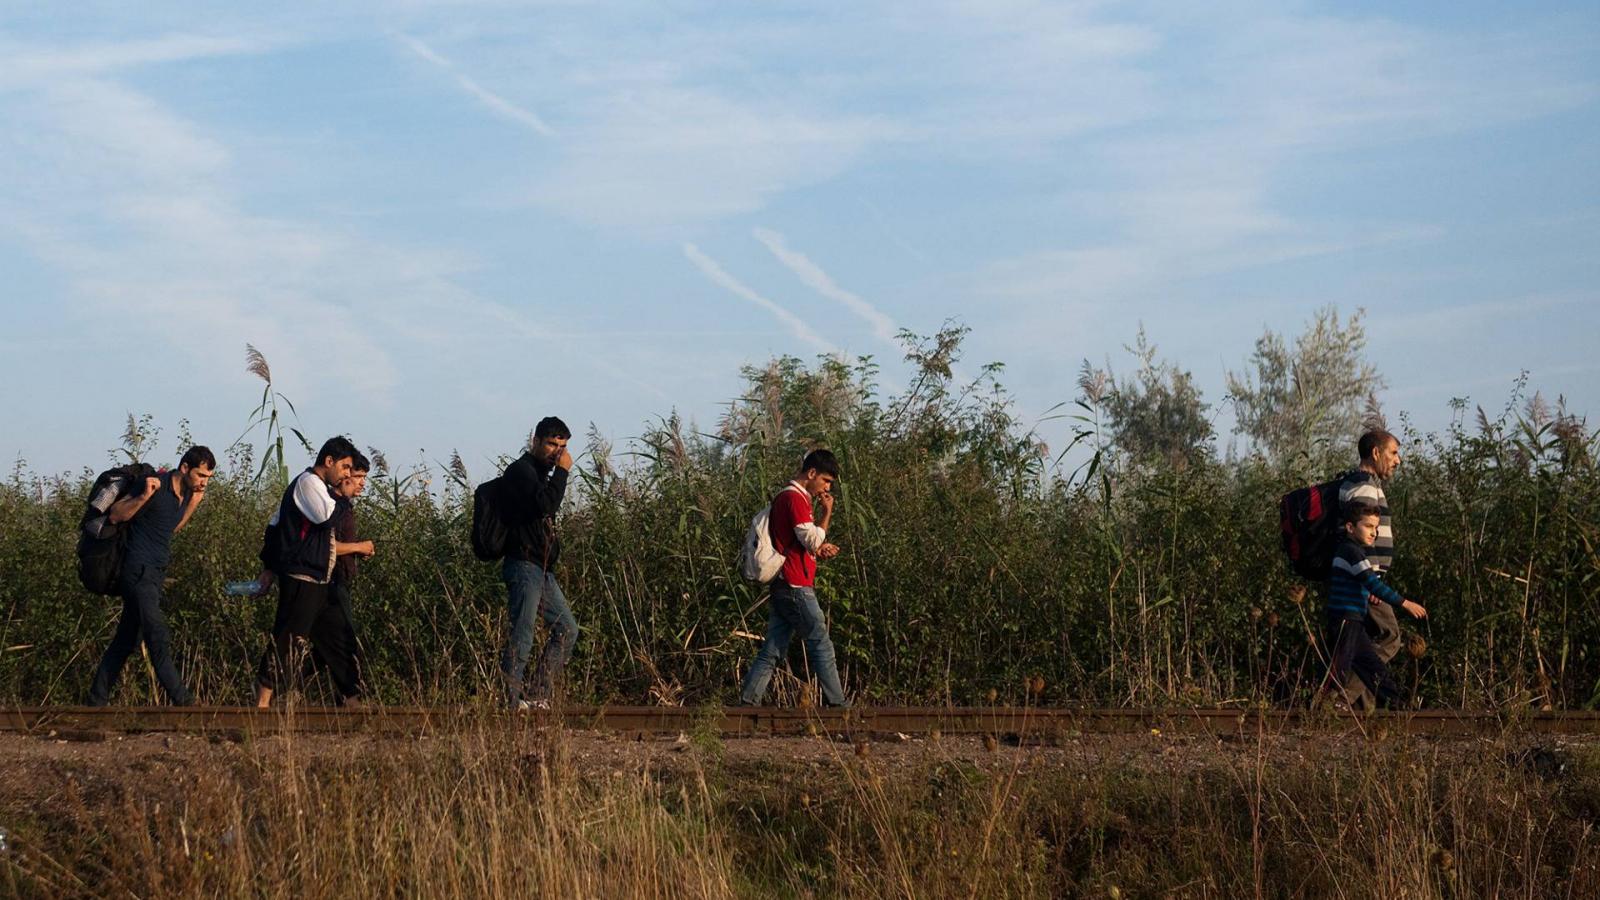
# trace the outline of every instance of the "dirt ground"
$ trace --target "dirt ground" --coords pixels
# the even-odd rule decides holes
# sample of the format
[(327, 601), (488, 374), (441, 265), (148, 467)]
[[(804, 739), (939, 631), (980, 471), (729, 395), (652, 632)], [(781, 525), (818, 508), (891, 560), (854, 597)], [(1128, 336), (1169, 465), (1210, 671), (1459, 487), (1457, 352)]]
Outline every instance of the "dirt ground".
[[(867, 762), (882, 776), (923, 771), (940, 763), (957, 762), (997, 774), (1040, 775), (1067, 770), (1088, 771), (1104, 768), (1172, 774), (1207, 769), (1302, 763), (1333, 768), (1348, 758), (1352, 744), (1405, 754), (1438, 766), (1494, 754), (1547, 777), (1568, 765), (1600, 761), (1600, 736), (1500, 736), (1489, 738), (1378, 737), (1332, 733), (1285, 734), (1256, 740), (1224, 740), (1202, 735), (1124, 734), (1066, 737), (1046, 745), (1021, 746), (978, 736), (897, 736), (853, 743), (840, 736), (707, 740), (686, 735), (642, 738), (609, 733), (528, 728), (492, 739), (516, 742), (506, 749), (529, 754), (559, 753), (578, 775), (593, 776), (649, 770), (665, 776), (690, 774), (712, 761), (726, 773), (784, 773), (792, 779), (829, 781), (843, 764)], [(465, 739), (462, 735), (391, 736), (273, 735), (245, 739), (187, 734), (40, 735), (0, 734), (0, 808), (48, 804), (73, 781), (78, 789), (137, 783), (145, 791), (167, 784), (177, 790), (195, 771), (262, 764), (291, 753), (304, 762), (357, 760), (413, 751), (443, 750)]]

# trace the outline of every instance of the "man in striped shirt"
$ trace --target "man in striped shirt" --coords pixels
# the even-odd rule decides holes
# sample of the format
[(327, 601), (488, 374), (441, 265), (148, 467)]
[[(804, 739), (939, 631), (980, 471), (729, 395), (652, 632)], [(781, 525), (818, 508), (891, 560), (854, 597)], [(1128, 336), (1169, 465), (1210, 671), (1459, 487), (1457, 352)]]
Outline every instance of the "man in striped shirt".
[(1369, 555), (1375, 544), (1381, 519), (1378, 508), (1367, 503), (1346, 508), (1344, 514), (1345, 537), (1335, 554), (1330, 574), (1326, 612), (1327, 626), (1327, 645), (1331, 650), (1328, 679), (1324, 684), (1324, 691), (1337, 690), (1354, 677), (1372, 694), (1378, 707), (1390, 707), (1399, 699), (1400, 691), (1365, 627), (1373, 612), (1381, 608), (1404, 611), (1415, 618), (1425, 618), (1428, 611), (1418, 603), (1405, 598), (1383, 582)]
[[(1379, 523), (1374, 541), (1366, 552), (1366, 558), (1380, 576), (1392, 567), (1395, 551), (1395, 544), (1390, 509), (1383, 487), (1400, 465), (1400, 443), (1394, 435), (1382, 429), (1373, 429), (1362, 435), (1358, 443), (1360, 466), (1346, 475), (1339, 488), (1340, 510), (1346, 512), (1357, 506), (1373, 506), (1379, 511)], [(1401, 632), (1396, 615), (1387, 604), (1377, 604), (1368, 613), (1364, 626), (1379, 657), (1386, 665), (1397, 656), (1401, 648)], [(1362, 683), (1352, 675), (1343, 687), (1359, 702), (1370, 701)]]

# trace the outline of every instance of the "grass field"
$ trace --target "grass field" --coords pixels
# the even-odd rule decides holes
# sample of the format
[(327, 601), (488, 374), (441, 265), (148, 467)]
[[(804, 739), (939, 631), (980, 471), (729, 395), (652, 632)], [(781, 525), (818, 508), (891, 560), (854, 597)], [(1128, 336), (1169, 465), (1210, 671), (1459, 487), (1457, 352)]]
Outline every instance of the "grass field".
[(486, 725), (455, 735), (400, 739), (281, 736), (234, 741), (152, 734), (85, 744), (17, 736), (0, 737), (0, 824), (9, 835), (0, 859), (0, 894), (23, 896), (821, 897), (1587, 897), (1600, 891), (1600, 744), (1591, 738), (1537, 744), (1511, 734), (1489, 739), (1429, 740), (1338, 730), (1230, 741), (1188, 735), (1063, 736), (1046, 746), (1019, 747), (951, 737), (855, 745), (820, 738), (719, 740), (703, 733), (656, 740)]

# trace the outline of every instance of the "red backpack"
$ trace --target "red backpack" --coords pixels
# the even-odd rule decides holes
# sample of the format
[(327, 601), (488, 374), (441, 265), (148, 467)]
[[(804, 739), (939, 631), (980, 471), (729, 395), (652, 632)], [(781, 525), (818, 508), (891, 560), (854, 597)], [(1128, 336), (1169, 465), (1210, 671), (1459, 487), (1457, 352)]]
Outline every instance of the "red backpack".
[(1282, 496), (1279, 503), (1281, 546), (1293, 573), (1309, 580), (1326, 581), (1330, 575), (1333, 557), (1339, 541), (1339, 494), (1341, 485), (1349, 473), (1342, 473), (1333, 480), (1296, 489)]

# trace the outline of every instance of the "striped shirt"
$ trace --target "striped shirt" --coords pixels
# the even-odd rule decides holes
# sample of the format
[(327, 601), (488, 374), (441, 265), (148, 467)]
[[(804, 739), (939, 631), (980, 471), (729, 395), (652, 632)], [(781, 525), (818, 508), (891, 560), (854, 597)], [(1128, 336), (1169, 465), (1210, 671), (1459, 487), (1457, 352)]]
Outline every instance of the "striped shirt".
[(1368, 612), (1369, 598), (1374, 595), (1397, 609), (1401, 607), (1404, 598), (1380, 579), (1378, 569), (1369, 559), (1368, 550), (1352, 540), (1343, 540), (1335, 553), (1329, 581), (1327, 607), (1330, 617), (1341, 617), (1347, 619), (1364, 620)]
[(1394, 534), (1391, 521), (1391, 514), (1383, 488), (1376, 476), (1359, 469), (1348, 473), (1340, 484), (1339, 501), (1341, 512), (1353, 505), (1364, 504), (1378, 507), (1380, 517), (1379, 528), (1373, 547), (1366, 549), (1366, 558), (1380, 573), (1392, 568), (1394, 555)]

